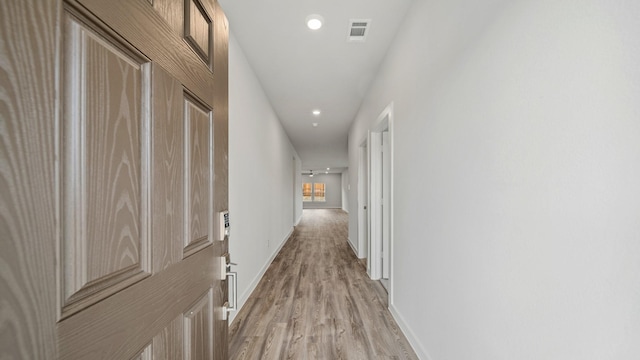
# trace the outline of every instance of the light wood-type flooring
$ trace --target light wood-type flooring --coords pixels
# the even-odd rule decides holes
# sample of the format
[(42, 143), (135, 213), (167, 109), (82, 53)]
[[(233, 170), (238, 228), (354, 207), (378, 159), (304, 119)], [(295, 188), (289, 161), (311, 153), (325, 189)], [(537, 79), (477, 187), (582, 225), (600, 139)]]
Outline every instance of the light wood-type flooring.
[(347, 243), (348, 225), (348, 214), (340, 210), (326, 209), (304, 210), (302, 220), (283, 247), (246, 303), (231, 325), (230, 359), (418, 359), (387, 309), (387, 294), (378, 281), (370, 280), (363, 265), (355, 256)]

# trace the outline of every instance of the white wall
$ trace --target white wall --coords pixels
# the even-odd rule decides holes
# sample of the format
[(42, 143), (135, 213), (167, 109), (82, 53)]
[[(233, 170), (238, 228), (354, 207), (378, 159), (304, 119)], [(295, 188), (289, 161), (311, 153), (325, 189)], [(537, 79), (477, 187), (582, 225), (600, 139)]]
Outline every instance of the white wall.
[[(294, 219), (300, 218), (302, 211), (301, 193), (297, 200), (294, 195), (294, 173), (301, 174), (301, 163), (281, 125), (264, 92), (235, 37), (231, 34), (229, 46), (229, 190), (231, 233), (229, 244), (232, 261), (237, 263), (239, 306), (242, 306), (260, 279), (276, 253), (292, 230)], [(300, 184), (300, 174), (295, 180)], [(294, 157), (296, 165), (294, 169)]]
[[(640, 34), (640, 2), (628, 0), (525, 0), (521, 1), (479, 0), (417, 1), (413, 5), (350, 131), (349, 167), (357, 170), (358, 146), (376, 116), (393, 100), (395, 109), (393, 298), (392, 310), (423, 359), (640, 359)], [(357, 173), (351, 175), (350, 239), (355, 239)]]
[(342, 210), (348, 212), (349, 208), (349, 198), (348, 200), (350, 190), (349, 189), (349, 172), (348, 170), (344, 170), (341, 174), (342, 199)]
[(294, 156), (295, 167), (294, 171), (295, 183), (293, 191), (294, 193), (294, 225), (298, 225), (302, 217), (303, 205), (302, 182), (301, 168), (302, 166), (301, 161), (298, 155)]

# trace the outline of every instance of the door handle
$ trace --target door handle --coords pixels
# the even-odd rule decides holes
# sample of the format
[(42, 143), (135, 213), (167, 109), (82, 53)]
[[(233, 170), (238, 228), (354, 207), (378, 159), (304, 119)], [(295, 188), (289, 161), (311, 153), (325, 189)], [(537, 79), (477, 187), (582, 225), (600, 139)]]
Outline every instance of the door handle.
[(228, 287), (228, 300), (223, 306), (223, 320), (226, 320), (229, 311), (238, 311), (237, 304), (237, 290), (237, 272), (231, 271), (231, 266), (238, 265), (230, 261), (230, 255), (228, 252), (222, 255), (222, 273), (225, 274), (225, 279), (227, 283)]
[(237, 311), (237, 272), (227, 272), (226, 277), (227, 275), (227, 280), (229, 295), (228, 293), (229, 300), (228, 305), (226, 311)]

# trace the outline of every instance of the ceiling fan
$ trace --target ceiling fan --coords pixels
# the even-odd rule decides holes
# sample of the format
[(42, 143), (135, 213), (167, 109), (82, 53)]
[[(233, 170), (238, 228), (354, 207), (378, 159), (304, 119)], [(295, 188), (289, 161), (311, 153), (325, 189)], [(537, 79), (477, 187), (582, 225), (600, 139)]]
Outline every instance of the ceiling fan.
[(304, 176), (308, 176), (313, 177), (314, 175), (323, 174), (329, 174), (329, 170), (327, 168), (326, 172), (325, 170), (307, 170), (302, 172), (303, 177)]

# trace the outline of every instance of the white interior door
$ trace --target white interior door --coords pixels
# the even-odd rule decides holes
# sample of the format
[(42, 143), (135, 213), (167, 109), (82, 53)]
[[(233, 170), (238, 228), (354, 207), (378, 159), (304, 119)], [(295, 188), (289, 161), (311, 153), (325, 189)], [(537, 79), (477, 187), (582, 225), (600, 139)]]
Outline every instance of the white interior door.
[[(369, 183), (368, 179), (369, 175), (368, 168), (368, 153), (367, 140), (365, 139), (360, 148), (360, 155), (358, 173), (358, 254), (359, 258), (368, 258), (369, 230), (369, 213), (368, 209), (369, 205)], [(369, 268), (369, 264), (367, 264), (367, 268)]]
[(382, 137), (380, 132), (371, 132), (369, 138), (369, 201), (370, 205), (369, 210), (370, 226), (368, 266), (369, 264), (369, 275), (372, 279), (377, 280), (381, 278), (382, 274), (382, 234), (383, 230), (382, 225), (382, 147)]
[(389, 131), (383, 131), (381, 140), (382, 142), (382, 167), (381, 171), (382, 179), (382, 252), (381, 256), (382, 260), (382, 279), (389, 279), (390, 273), (390, 243), (391, 231), (390, 227), (391, 223), (391, 195), (390, 186), (391, 172), (390, 165), (391, 161), (390, 156), (390, 146)]
[(391, 266), (392, 210), (392, 176), (391, 153), (390, 118), (390, 106), (381, 115), (369, 135), (369, 190), (370, 216), (369, 275), (373, 280), (381, 279), (383, 286), (389, 290), (390, 286)]

